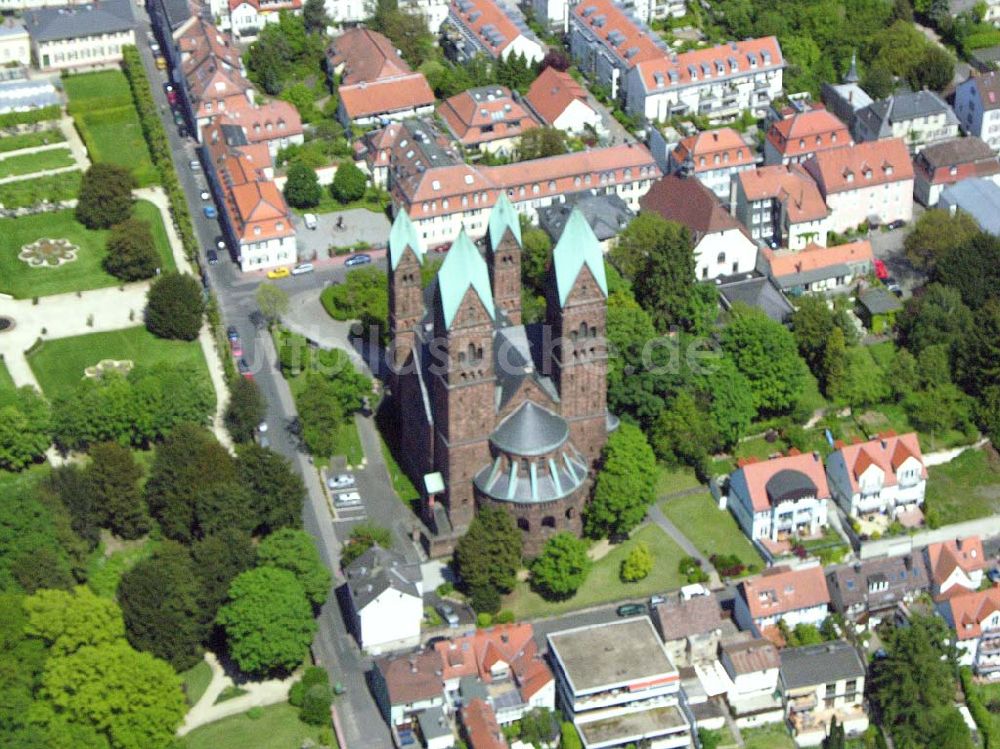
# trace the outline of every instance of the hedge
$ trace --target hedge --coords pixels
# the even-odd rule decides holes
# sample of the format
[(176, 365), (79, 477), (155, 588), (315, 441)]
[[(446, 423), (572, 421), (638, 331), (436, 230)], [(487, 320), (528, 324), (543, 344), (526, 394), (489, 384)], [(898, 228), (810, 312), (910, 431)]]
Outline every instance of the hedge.
[(41, 108), (23, 112), (12, 112), (0, 115), (0, 128), (4, 128), (24, 124), (34, 124), (40, 122), (60, 119), (61, 115), (61, 109), (59, 105), (51, 105)]
[(983, 703), (973, 681), (972, 672), (969, 667), (964, 667), (959, 670), (961, 681), (966, 700), (966, 704), (974, 721), (977, 725), (983, 740), (984, 749), (998, 749), (998, 737), (992, 736), (992, 716), (989, 710)]

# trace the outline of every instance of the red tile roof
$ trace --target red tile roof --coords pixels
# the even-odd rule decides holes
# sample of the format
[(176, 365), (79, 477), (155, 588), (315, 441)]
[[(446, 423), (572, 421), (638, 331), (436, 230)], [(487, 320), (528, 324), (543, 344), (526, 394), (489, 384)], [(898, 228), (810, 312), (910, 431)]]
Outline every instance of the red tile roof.
[(956, 568), (960, 568), (967, 574), (984, 569), (986, 561), (980, 536), (969, 536), (963, 539), (950, 540), (931, 544), (927, 546), (927, 553), (932, 579), (935, 585), (939, 586), (946, 581)]
[(767, 133), (767, 139), (775, 149), (785, 157), (799, 157), (819, 151), (851, 144), (850, 134), (845, 124), (825, 108), (812, 108), (802, 112), (796, 112), (773, 124)]
[(412, 70), (401, 56), (391, 41), (384, 35), (366, 28), (355, 28), (347, 31), (332, 41), (327, 51), (328, 63), (334, 69), (344, 66), (340, 73), (342, 86), (411, 74)]
[(744, 476), (754, 512), (771, 510), (772, 504), (767, 489), (767, 483), (781, 471), (793, 471), (804, 474), (815, 485), (817, 499), (828, 499), (830, 495), (824, 465), (818, 455), (814, 453), (792, 454), (744, 465), (738, 469)]
[(713, 192), (698, 180), (693, 178), (683, 178), (669, 174), (653, 184), (647, 194), (639, 199), (641, 210), (654, 212), (668, 220), (680, 223), (688, 227), (697, 243), (704, 235), (734, 230), (746, 232), (745, 227), (727, 212)]
[(780, 69), (785, 65), (777, 37), (769, 36), (725, 44), (710, 48), (695, 50), (679, 54), (674, 57), (662, 53), (658, 56), (641, 62), (637, 67), (643, 84), (647, 92), (720, 81), (733, 77)]
[(436, 643), (434, 647), (443, 664), (443, 679), (448, 680), (457, 679), (463, 676), (474, 676), (486, 683), (493, 681), (492, 670), (498, 663), (506, 663), (513, 675), (525, 701), (553, 680), (552, 673), (539, 654), (537, 646), (533, 638), (533, 629), (530, 623), (499, 625), (489, 629), (479, 629), (468, 635)]
[(819, 152), (802, 165), (813, 176), (824, 195), (840, 192), (863, 189), (913, 178), (914, 172), (908, 149), (902, 138), (887, 138)]
[(500, 86), (489, 86), (472, 89), (458, 94), (439, 104), (438, 111), (461, 143), (466, 146), (473, 146), (495, 140), (516, 137), (525, 131), (540, 125), (527, 110), (512, 97), (510, 89)]
[(341, 85), (338, 90), (341, 102), (351, 120), (409, 110), (434, 105), (435, 96), (422, 72), (402, 76), (382, 79), (367, 83), (363, 82), (349, 86)]
[(476, 698), (463, 708), (461, 713), (470, 749), (508, 749), (508, 744), (498, 724), (492, 707), (486, 701)]
[(752, 149), (740, 134), (732, 128), (726, 127), (699, 133), (681, 140), (673, 152), (673, 159), (679, 164), (690, 163), (695, 173), (753, 164), (754, 156)]
[(791, 223), (807, 222), (821, 219), (827, 216), (829, 212), (824, 199), (811, 175), (800, 166), (796, 165), (773, 165), (740, 172), (737, 177), (748, 200), (753, 201), (768, 199), (776, 199), (783, 203)]
[(246, 102), (239, 106), (226, 109), (224, 115), (220, 120), (220, 124), (235, 124), (244, 128), (247, 139), (252, 143), (261, 142), (303, 134), (304, 129), (298, 110), (288, 102), (277, 100), (269, 101), (260, 106), (255, 107)]
[(1000, 611), (1000, 586), (995, 585), (989, 589), (981, 591), (968, 591), (950, 598), (948, 604), (951, 609), (952, 617), (958, 640), (966, 640), (978, 638), (982, 633), (982, 623), (991, 615)]
[(645, 60), (651, 60), (664, 57), (666, 53), (659, 43), (659, 38), (638, 27), (625, 13), (620, 5), (609, 0), (583, 0), (576, 4), (572, 11), (582, 25), (587, 26), (593, 34), (601, 39), (603, 45), (616, 57), (625, 62), (629, 68)]
[(586, 90), (568, 73), (548, 67), (533, 82), (525, 97), (529, 104), (547, 124), (552, 125), (575, 100), (581, 101), (589, 107)]
[[(842, 446), (838, 451), (845, 461), (852, 491), (859, 492), (858, 480), (868, 467), (875, 465), (884, 473), (884, 486), (895, 486), (897, 482), (896, 472), (905, 460), (911, 457), (915, 458), (921, 465), (921, 476), (927, 479), (927, 471), (923, 464), (922, 454), (916, 433), (908, 433), (901, 435), (886, 435), (865, 442)], [(868, 253), (871, 257), (871, 248), (868, 242), (864, 241)]]
[(390, 705), (403, 705), (443, 696), (444, 684), (439, 673), (441, 666), (440, 657), (436, 651), (429, 650), (406, 656), (394, 656), (377, 660), (376, 664), (386, 683)]
[(796, 570), (785, 566), (771, 567), (760, 576), (740, 583), (740, 589), (753, 619), (778, 616), (794, 611), (828, 604), (830, 599), (822, 566), (817, 565)]
[[(450, 5), (451, 16), (458, 19), (490, 52), (494, 58), (499, 57), (506, 48), (522, 33), (502, 7), (492, 0), (462, 0), (461, 4), (455, 0)], [(502, 38), (496, 45), (483, 30), (491, 26)]]
[(871, 244), (867, 239), (858, 241), (830, 247), (821, 247), (815, 244), (810, 244), (802, 251), (775, 251), (765, 248), (763, 252), (769, 263), (772, 275), (778, 278), (838, 265), (865, 263), (872, 264), (873, 252)]

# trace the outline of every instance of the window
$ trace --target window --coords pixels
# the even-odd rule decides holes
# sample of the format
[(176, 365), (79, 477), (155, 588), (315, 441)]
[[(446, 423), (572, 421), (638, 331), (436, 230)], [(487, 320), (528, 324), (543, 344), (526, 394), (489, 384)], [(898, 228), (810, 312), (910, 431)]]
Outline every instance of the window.
[(717, 263), (721, 264), (725, 263), (726, 257), (725, 252), (720, 252), (717, 257)]

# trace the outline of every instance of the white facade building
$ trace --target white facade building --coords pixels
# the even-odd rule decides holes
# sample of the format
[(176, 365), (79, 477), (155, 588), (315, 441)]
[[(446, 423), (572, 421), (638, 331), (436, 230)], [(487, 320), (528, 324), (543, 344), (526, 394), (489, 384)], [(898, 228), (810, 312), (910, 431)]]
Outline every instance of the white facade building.
[(956, 643), (960, 652), (959, 663), (964, 666), (971, 666), (976, 674), (987, 677), (1000, 671), (1000, 587), (994, 586), (986, 590), (964, 593), (948, 599), (937, 608), (957, 634)]
[(915, 92), (901, 93), (873, 103), (857, 111), (855, 115), (854, 128), (855, 139), (860, 142), (889, 138), (902, 138), (913, 153), (917, 153), (924, 147), (957, 137), (960, 124), (955, 114), (945, 101), (933, 91), (922, 90)]
[(734, 214), (749, 230), (753, 240), (763, 245), (801, 250), (812, 244), (826, 246), (829, 211), (816, 183), (800, 165), (788, 165), (774, 165), (743, 171), (734, 178)]
[[(668, 155), (667, 173), (694, 177), (714, 193), (725, 206), (730, 205), (734, 178), (742, 172), (754, 169), (756, 157), (753, 150), (740, 133), (731, 128), (725, 127), (699, 133), (681, 140)], [(658, 137), (659, 131), (653, 130)]]
[(977, 136), (987, 143), (994, 152), (1000, 150), (1000, 73), (991, 72), (986, 74), (974, 74), (956, 88), (954, 98), (954, 111), (964, 132)]
[(31, 39), (32, 55), (35, 65), (43, 70), (67, 70), (105, 67), (122, 61), (122, 47), (135, 44), (135, 21), (130, 0), (104, 0), (99, 3), (61, 7), (47, 7), (29, 11), (23, 16)]
[(830, 455), (827, 461), (827, 473), (833, 497), (850, 517), (873, 513), (880, 513), (895, 519), (899, 514), (922, 506), (926, 489), (927, 474), (916, 433), (877, 438), (864, 443), (843, 446)]
[(30, 37), (24, 24), (16, 19), (12, 18), (7, 18), (0, 21), (0, 67), (5, 67), (12, 64), (29, 65), (31, 61), (31, 44)]
[(366, 652), (376, 654), (389, 650), (405, 648), (419, 644), (421, 624), (423, 617), (422, 578), (419, 566), (408, 564), (402, 555), (374, 546), (345, 568), (350, 604), (349, 617), (353, 625), (352, 629), (361, 646)]
[[(440, 33), (441, 27), (448, 18), (449, 10), (449, 0), (399, 0), (398, 7), (402, 10), (421, 15), (426, 19), (430, 32), (436, 35)], [(359, 16), (358, 21), (365, 20), (371, 13), (366, 11), (367, 4), (360, 0), (327, 0), (327, 8), (332, 3), (344, 2), (352, 7), (357, 6)]]
[(529, 28), (521, 12), (515, 7), (507, 4), (502, 0), (453, 0), (449, 7), (447, 24), (450, 46), (459, 62), (471, 60), (480, 53), (490, 59), (506, 59), (513, 55), (523, 55), (529, 65), (540, 62), (545, 54), (545, 48)]
[(735, 601), (734, 617), (741, 629), (748, 630), (759, 638), (767, 628), (776, 626), (780, 620), (791, 630), (798, 624), (819, 626), (828, 616), (829, 595), (822, 567), (816, 559), (798, 568), (782, 566), (768, 568), (761, 576), (740, 583)]
[(766, 639), (748, 638), (744, 632), (738, 639), (724, 641), (719, 647), (719, 661), (725, 671), (727, 691), (726, 698), (737, 725), (742, 728), (781, 722), (784, 717), (783, 705), (777, 694), (777, 689), (780, 661), (778, 652), (773, 643)]

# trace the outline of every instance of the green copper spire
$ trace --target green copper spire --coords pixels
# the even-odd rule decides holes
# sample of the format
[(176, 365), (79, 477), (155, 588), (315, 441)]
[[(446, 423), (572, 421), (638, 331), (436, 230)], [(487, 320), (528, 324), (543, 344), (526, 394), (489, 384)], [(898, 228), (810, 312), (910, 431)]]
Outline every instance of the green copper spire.
[(407, 246), (411, 247), (416, 256), (419, 263), (423, 262), (424, 251), (415, 227), (405, 210), (400, 209), (397, 214), (390, 231), (388, 247), (391, 269), (395, 270)]
[(521, 232), (519, 215), (508, 198), (505, 191), (501, 191), (500, 196), (491, 212), (488, 225), (490, 248), (495, 249), (499, 244), (503, 237), (505, 230), (509, 227), (519, 245), (521, 244)]
[(596, 236), (579, 208), (573, 208), (553, 253), (553, 261), (560, 306), (565, 306), (568, 297), (583, 267), (587, 266), (605, 297), (608, 293), (603, 254)]
[(444, 319), (446, 328), (450, 328), (467, 290), (470, 286), (475, 290), (491, 318), (495, 319), (495, 312), (487, 264), (467, 235), (463, 226), (462, 230), (451, 246), (438, 273), (438, 286)]

